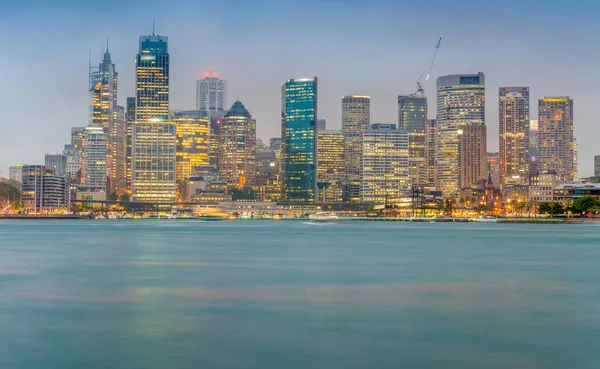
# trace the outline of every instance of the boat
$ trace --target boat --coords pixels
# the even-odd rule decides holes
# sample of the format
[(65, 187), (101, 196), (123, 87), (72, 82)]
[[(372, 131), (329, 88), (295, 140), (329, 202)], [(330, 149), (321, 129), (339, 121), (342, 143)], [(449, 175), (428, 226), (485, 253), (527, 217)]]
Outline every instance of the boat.
[(323, 212), (319, 212), (309, 215), (309, 219), (314, 221), (317, 222), (331, 222), (335, 221), (339, 219), (337, 215), (333, 213)]

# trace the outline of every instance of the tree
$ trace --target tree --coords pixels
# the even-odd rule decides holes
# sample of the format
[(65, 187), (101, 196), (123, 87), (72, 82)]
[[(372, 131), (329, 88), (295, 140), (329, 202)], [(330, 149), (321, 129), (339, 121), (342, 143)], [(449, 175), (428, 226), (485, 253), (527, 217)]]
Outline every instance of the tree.
[(21, 199), (21, 191), (15, 186), (7, 182), (0, 182), (0, 204), (2, 208), (9, 204), (14, 208), (19, 208)]
[(563, 214), (565, 210), (563, 205), (559, 203), (552, 201), (548, 202), (542, 203), (539, 206), (538, 210), (540, 214), (548, 214), (552, 217), (556, 214)]
[(536, 213), (537, 214), (539, 206), (540, 205), (538, 201), (534, 200), (530, 202), (531, 208), (531, 210), (533, 211), (534, 217)]
[(593, 196), (587, 195), (578, 198), (574, 201), (571, 207), (572, 211), (575, 213), (582, 215), (588, 212), (593, 209), (600, 207), (600, 200)]
[(109, 201), (117, 201), (118, 197), (117, 193), (115, 192), (113, 192), (109, 197)]

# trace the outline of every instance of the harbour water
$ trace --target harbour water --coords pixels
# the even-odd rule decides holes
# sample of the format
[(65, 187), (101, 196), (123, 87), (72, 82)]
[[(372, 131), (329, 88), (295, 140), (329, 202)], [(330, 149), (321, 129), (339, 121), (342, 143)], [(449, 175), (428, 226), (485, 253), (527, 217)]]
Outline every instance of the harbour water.
[(262, 368), (345, 368), (565, 368), (598, 369), (600, 360), (600, 225), (565, 225), (374, 223), (346, 222), (318, 224), (300, 221), (247, 221), (101, 220), (0, 220), (0, 368), (84, 368), (89, 369), (136, 368)]

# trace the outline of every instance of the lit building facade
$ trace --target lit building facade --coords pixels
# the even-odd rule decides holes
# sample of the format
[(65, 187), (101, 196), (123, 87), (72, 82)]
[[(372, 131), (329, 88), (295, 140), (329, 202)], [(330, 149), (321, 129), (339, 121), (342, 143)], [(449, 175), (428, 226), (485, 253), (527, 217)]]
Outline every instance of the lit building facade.
[(502, 169), (501, 168), (500, 153), (496, 152), (492, 153), (487, 152), (487, 157), (488, 169), (491, 176), (492, 182), (496, 187), (501, 188)]
[(361, 201), (383, 203), (387, 200), (393, 201), (407, 195), (410, 191), (409, 160), (409, 136), (407, 131), (397, 130), (395, 124), (375, 124), (363, 133), (361, 195)]
[(153, 121), (151, 122), (134, 122), (132, 136), (133, 145), (132, 154), (132, 200), (144, 202), (175, 202), (176, 198), (176, 152), (177, 140), (175, 124), (167, 122)]
[(470, 186), (487, 177), (485, 127), (485, 77), (482, 72), (477, 74), (443, 76), (437, 79), (437, 130), (438, 134), (436, 160), (436, 188), (446, 196), (454, 196), (459, 192), (460, 188)]
[(22, 181), (21, 202), (23, 210), (28, 213), (48, 213), (63, 212), (68, 210), (70, 206), (69, 187), (69, 182), (67, 177), (54, 174), (53, 168), (48, 168), (43, 165), (24, 165), (22, 168)]
[(240, 101), (236, 101), (220, 121), (219, 134), (218, 140), (220, 149), (218, 168), (219, 178), (226, 181), (229, 186), (234, 186), (238, 188), (246, 186), (252, 186), (255, 184), (256, 170), (256, 122), (245, 107)]
[(289, 79), (282, 87), (282, 167), (284, 174), (282, 188), (282, 199), (287, 202), (311, 202), (315, 201), (317, 186), (317, 140), (316, 130), (318, 87), (318, 82), (316, 77)]
[(529, 178), (530, 132), (530, 110), (529, 87), (499, 87), (499, 137), (500, 159), (502, 170), (502, 186), (509, 185), (527, 184)]
[(209, 163), (209, 127), (210, 123), (205, 113), (198, 111), (184, 111), (176, 114), (171, 120), (175, 126), (177, 138), (176, 157), (176, 175), (178, 195), (178, 199), (186, 198), (185, 189), (188, 179), (193, 175), (195, 167), (207, 166)]
[(416, 187), (423, 187), (427, 185), (426, 140), (427, 118), (427, 99), (425, 96), (409, 95), (400, 95), (398, 98), (398, 129), (407, 131), (409, 135), (409, 160), (410, 168), (411, 186)]
[(538, 159), (539, 126), (538, 119), (530, 119), (529, 140), (529, 173), (530, 177), (538, 173), (538, 164), (537, 157)]
[(82, 150), (82, 145), (84, 137), (85, 131), (85, 127), (72, 127), (71, 130), (71, 145), (72, 143), (74, 149), (78, 150)]
[(350, 95), (342, 97), (342, 130), (345, 140), (346, 175), (350, 178), (360, 178), (362, 166), (362, 143), (363, 133), (370, 128), (370, 96)]
[(136, 105), (135, 116), (135, 122), (145, 122), (151, 119), (159, 119), (163, 121), (167, 121), (169, 117), (169, 64), (170, 60), (168, 52), (168, 38), (164, 36), (153, 35), (149, 36), (141, 36), (139, 40), (139, 52), (136, 59), (136, 92), (135, 101)]
[(345, 137), (341, 131), (326, 131), (318, 131), (317, 148), (318, 146), (318, 177), (319, 181), (318, 185), (321, 195), (321, 201), (326, 202), (341, 202), (343, 186), (346, 177), (345, 170), (346, 163), (345, 158)]
[(127, 97), (125, 111), (125, 155), (125, 173), (126, 189), (126, 193), (131, 194), (131, 179), (132, 157), (132, 139), (133, 125), (135, 121), (135, 114), (136, 106), (135, 97)]
[(82, 184), (90, 188), (94, 188), (93, 192), (106, 192), (107, 174), (106, 164), (107, 150), (107, 135), (102, 128), (90, 126), (85, 129), (84, 140), (82, 146)]
[(427, 186), (431, 187), (435, 186), (436, 154), (437, 150), (437, 119), (428, 119), (426, 129), (426, 166)]
[(553, 172), (566, 183), (571, 181), (576, 177), (575, 158), (574, 126), (573, 121), (573, 100), (568, 97), (546, 97), (543, 99), (539, 100), (538, 107), (538, 127), (539, 131), (538, 152), (538, 170), (542, 173)]
[(594, 176), (596, 177), (600, 177), (600, 155), (595, 155), (594, 158)]
[(204, 79), (196, 81), (196, 109), (206, 111), (224, 111), (226, 104), (226, 96), (227, 86), (226, 81), (218, 78), (214, 72), (213, 74), (205, 75)]

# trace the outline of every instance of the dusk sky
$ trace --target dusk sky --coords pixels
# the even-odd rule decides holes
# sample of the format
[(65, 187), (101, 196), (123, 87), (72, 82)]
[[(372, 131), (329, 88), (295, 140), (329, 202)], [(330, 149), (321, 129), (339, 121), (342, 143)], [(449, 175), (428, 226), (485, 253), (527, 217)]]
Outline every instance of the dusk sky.
[(152, 18), (156, 18), (156, 33), (169, 37), (171, 109), (195, 109), (195, 81), (205, 72), (215, 72), (228, 82), (228, 106), (239, 97), (257, 121), (258, 136), (264, 140), (280, 135), (281, 85), (290, 77), (319, 76), (319, 118), (325, 118), (329, 129), (341, 128), (341, 95), (354, 93), (371, 95), (372, 122), (397, 122), (397, 94), (415, 93), (417, 80), (431, 55), (438, 38), (443, 37), (441, 49), (427, 89), (430, 119), (435, 117), (435, 77), (447, 74), (484, 72), (486, 76), (486, 119), (488, 127), (488, 151), (498, 151), (498, 86), (529, 86), (531, 90), (531, 119), (537, 119), (537, 100), (545, 96), (569, 96), (574, 99), (576, 137), (579, 141), (579, 169), (582, 176), (593, 175), (593, 155), (600, 155), (598, 106), (600, 99), (600, 1), (508, 0), (501, 1), (433, 0), (424, 1), (384, 0), (361, 1), (349, 0), (262, 0), (248, 1), (226, 0), (115, 1), (57, 0), (50, 1), (2, 0), (0, 7), (1, 56), (0, 61), (0, 105), (3, 117), (0, 121), (0, 176), (8, 177), (8, 167), (17, 163), (44, 164), (44, 154), (60, 152), (70, 138), (70, 126), (86, 126), (88, 111), (88, 56), (91, 48), (93, 65), (98, 65), (107, 37), (113, 61), (119, 74), (119, 104), (134, 93), (135, 60), (139, 36), (152, 33)]

